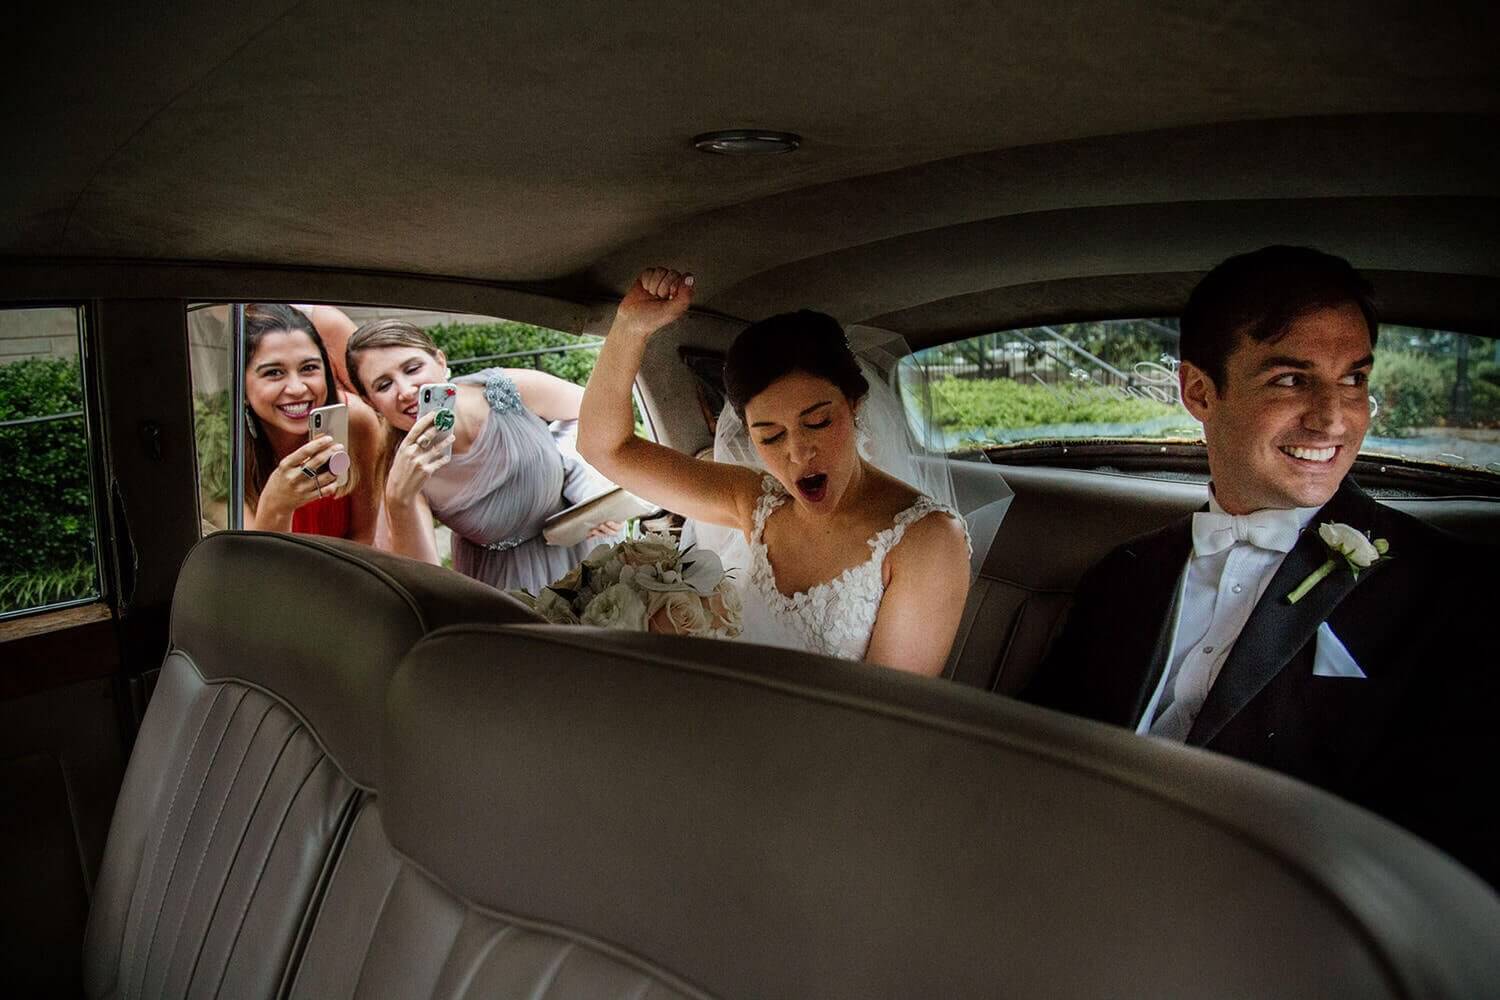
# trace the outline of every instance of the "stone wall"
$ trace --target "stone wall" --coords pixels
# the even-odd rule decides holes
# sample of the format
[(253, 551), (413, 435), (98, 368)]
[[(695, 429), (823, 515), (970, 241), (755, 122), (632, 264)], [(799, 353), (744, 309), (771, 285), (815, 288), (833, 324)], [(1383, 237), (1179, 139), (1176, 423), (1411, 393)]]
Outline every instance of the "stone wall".
[(79, 344), (77, 312), (71, 307), (36, 308), (0, 310), (0, 364), (32, 357), (77, 357)]

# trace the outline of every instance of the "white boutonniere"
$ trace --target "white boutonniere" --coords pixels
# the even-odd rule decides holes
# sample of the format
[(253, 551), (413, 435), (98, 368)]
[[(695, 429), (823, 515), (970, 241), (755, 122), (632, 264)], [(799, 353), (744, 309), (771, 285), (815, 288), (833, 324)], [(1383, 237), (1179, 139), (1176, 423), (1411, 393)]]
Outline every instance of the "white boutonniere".
[(1390, 546), (1386, 539), (1373, 539), (1349, 525), (1340, 523), (1326, 522), (1319, 526), (1318, 533), (1330, 552), (1328, 560), (1299, 584), (1287, 597), (1288, 604), (1295, 604), (1335, 569), (1341, 559), (1347, 564), (1353, 576), (1357, 579), (1360, 571), (1371, 566), (1386, 555)]

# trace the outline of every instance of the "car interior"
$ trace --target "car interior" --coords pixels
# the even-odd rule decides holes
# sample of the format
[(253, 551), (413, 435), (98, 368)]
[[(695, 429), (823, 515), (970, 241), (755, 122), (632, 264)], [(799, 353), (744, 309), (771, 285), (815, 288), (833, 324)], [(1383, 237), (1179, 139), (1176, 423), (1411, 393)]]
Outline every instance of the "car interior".
[[(0, 540), (22, 555), (51, 542), (21, 521), (34, 427), (57, 416), (76, 443), (77, 502), (91, 576), (78, 593), (0, 604), (1, 966), (16, 995), (101, 997), (1492, 996), (1500, 992), (1500, 896), (1459, 862), (1397, 826), (1308, 785), (1197, 748), (1170, 745), (1019, 702), (1087, 569), (1119, 543), (1204, 507), (1209, 473), (1201, 442), (1088, 434), (956, 446), (946, 460), (975, 541), (973, 586), (940, 680), (749, 644), (546, 624), (514, 598), (456, 573), (341, 539), (206, 527), (191, 309), (202, 303), (286, 302), (496, 317), (593, 339), (643, 267), (665, 265), (697, 276), (693, 310), (652, 339), (636, 388), (646, 432), (689, 455), (713, 446), (701, 375), (749, 322), (807, 306), (937, 353), (986, 334), (1178, 314), (1199, 277), (1228, 255), (1283, 242), (1344, 256), (1376, 286), (1385, 344), (1437, 330), (1487, 364), (1500, 364), (1500, 77), (1495, 9), (1275, 3), (1227, 8), (1147, 3), (961, 5), (865, 10), (778, 2), (671, 11), (623, 5), (310, 1), (25, 10), (14, 17), (0, 245), (0, 372), (51, 351), (75, 364), (76, 413), (0, 409), (7, 513)], [(1353, 474), (1375, 498), (1484, 549), (1500, 540), (1500, 459), (1489, 458), (1495, 425), (1480, 417), (1422, 455), (1371, 448)]]

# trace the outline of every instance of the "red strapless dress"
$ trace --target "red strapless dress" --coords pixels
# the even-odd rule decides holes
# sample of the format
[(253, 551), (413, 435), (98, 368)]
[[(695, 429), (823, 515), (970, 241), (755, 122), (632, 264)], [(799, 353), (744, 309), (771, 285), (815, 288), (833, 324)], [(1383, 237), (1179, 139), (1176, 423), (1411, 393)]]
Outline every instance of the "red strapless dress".
[(292, 522), (292, 533), (311, 534), (342, 538), (348, 537), (351, 528), (352, 502), (353, 498), (352, 494), (339, 497), (325, 497), (308, 503), (294, 511)]

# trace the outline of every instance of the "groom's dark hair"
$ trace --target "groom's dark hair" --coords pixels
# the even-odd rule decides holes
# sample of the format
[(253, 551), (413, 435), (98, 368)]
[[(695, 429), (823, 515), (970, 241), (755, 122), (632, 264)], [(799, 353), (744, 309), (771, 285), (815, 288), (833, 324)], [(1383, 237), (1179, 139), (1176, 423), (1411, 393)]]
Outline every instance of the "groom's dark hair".
[(833, 317), (823, 313), (805, 309), (773, 316), (748, 326), (734, 340), (725, 356), (724, 381), (726, 397), (742, 420), (746, 403), (779, 379), (794, 372), (802, 372), (828, 380), (837, 387), (851, 404), (862, 398), (870, 388), (848, 343), (844, 330)]
[(1372, 285), (1342, 258), (1307, 247), (1276, 245), (1228, 258), (1208, 273), (1193, 290), (1180, 320), (1179, 358), (1206, 372), (1221, 391), (1224, 387), (1227, 359), (1234, 350), (1241, 330), (1254, 341), (1273, 342), (1286, 334), (1297, 319), (1316, 309), (1353, 304), (1359, 308), (1369, 329), (1371, 349), (1376, 343), (1378, 325)]

